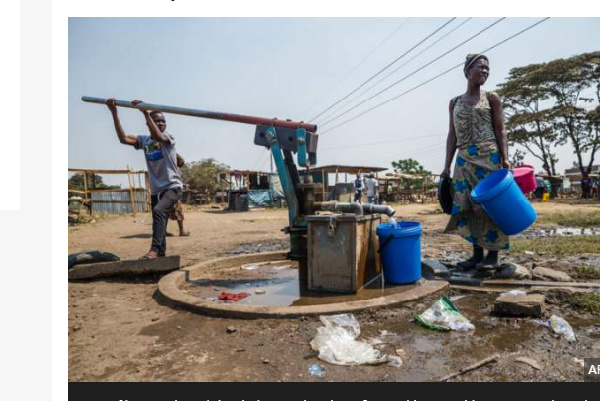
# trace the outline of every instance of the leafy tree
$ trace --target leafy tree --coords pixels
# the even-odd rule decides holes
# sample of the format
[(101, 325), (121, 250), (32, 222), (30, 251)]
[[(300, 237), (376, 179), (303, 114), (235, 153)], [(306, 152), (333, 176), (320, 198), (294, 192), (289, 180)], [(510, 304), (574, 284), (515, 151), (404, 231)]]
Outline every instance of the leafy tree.
[[(508, 132), (509, 141), (511, 145), (517, 144), (523, 146), (534, 157), (541, 161), (546, 172), (551, 175), (556, 175), (555, 165), (559, 161), (554, 150), (561, 140), (553, 128), (553, 118), (550, 107), (543, 106), (550, 97), (550, 93), (545, 87), (545, 64), (534, 64), (524, 67), (512, 68), (506, 82), (500, 85), (499, 94), (503, 101), (503, 109), (508, 116), (506, 125)], [(513, 151), (512, 164), (518, 164), (514, 161), (522, 162), (525, 155), (522, 151), (517, 150), (518, 154)]]
[(207, 195), (212, 196), (218, 191), (222, 189), (219, 180), (219, 174), (230, 170), (229, 166), (222, 164), (211, 158), (198, 161), (185, 164), (181, 169), (182, 179), (192, 190), (196, 190)]
[[(94, 188), (99, 189), (115, 189), (120, 187), (116, 185), (108, 185), (103, 182), (103, 177), (97, 174), (88, 174), (88, 189)], [(83, 174), (77, 173), (68, 179), (68, 189), (79, 190), (85, 190), (84, 182), (84, 178)]]
[(523, 164), (526, 153), (519, 149), (515, 149), (514, 151), (510, 153), (510, 161), (511, 165), (516, 166), (518, 166)]
[[(504, 106), (509, 116), (507, 124), (510, 143), (521, 145), (543, 163), (544, 170), (552, 175), (556, 174), (555, 166), (558, 159), (553, 151), (556, 146), (568, 143), (572, 146), (576, 159), (576, 163), (581, 172), (591, 172), (596, 153), (600, 148), (600, 112), (598, 107), (590, 109), (588, 104), (595, 101), (600, 103), (600, 51), (578, 55), (567, 59), (559, 59), (546, 63), (529, 65), (512, 69), (506, 82), (500, 85), (499, 94), (503, 96)], [(595, 98), (585, 97), (590, 92), (595, 93)], [(587, 164), (584, 160), (586, 155), (589, 157)]]
[(410, 159), (405, 159), (399, 160), (395, 162), (392, 162), (392, 166), (395, 172), (400, 173), (407, 174), (411, 174), (428, 175), (432, 173), (424, 169), (422, 165), (417, 161), (413, 159), (409, 158)]
[(431, 175), (431, 172), (424, 169), (424, 167), (417, 161), (411, 158), (407, 159), (402, 159), (391, 163), (395, 172), (405, 174), (413, 174), (419, 176), (412, 179), (407, 179), (409, 185), (413, 185), (418, 187), (423, 185), (423, 183), (427, 180), (421, 177)]
[[(549, 91), (555, 103), (552, 112), (554, 120), (554, 127), (560, 135), (563, 142), (569, 142), (573, 148), (578, 167), (582, 173), (591, 171), (596, 153), (600, 147), (600, 139), (597, 127), (594, 123), (595, 119), (594, 111), (586, 109), (586, 105), (595, 99), (585, 97), (586, 89), (596, 89), (596, 101), (600, 101), (600, 91), (597, 86), (600, 79), (598, 75), (600, 52), (588, 53), (566, 59), (554, 60), (546, 65), (546, 81), (545, 86)], [(583, 162), (585, 153), (589, 155), (588, 163)]]

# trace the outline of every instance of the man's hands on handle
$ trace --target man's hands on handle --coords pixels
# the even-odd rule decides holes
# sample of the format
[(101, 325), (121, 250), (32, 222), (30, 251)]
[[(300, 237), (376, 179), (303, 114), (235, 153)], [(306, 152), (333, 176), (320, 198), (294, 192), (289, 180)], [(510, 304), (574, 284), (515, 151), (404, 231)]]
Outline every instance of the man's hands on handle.
[(115, 113), (117, 112), (116, 99), (114, 98), (110, 98), (106, 100), (106, 102), (107, 106), (111, 112)]
[(106, 100), (106, 104), (110, 111), (111, 111), (116, 132), (120, 142), (125, 145), (136, 146), (138, 141), (136, 136), (126, 135), (120, 122), (118, 115), (116, 103), (116, 98), (110, 98)]

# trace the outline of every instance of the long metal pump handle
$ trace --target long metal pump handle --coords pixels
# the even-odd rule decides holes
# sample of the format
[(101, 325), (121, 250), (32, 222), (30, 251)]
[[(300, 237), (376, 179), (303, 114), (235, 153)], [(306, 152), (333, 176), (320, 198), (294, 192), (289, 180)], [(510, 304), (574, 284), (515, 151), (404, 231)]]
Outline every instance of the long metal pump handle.
[[(284, 128), (290, 128), (294, 129), (303, 128), (308, 131), (317, 132), (317, 125), (300, 122), (259, 117), (234, 114), (179, 107), (162, 105), (143, 102), (133, 106), (132, 101), (116, 100), (116, 105), (122, 107), (144, 110), (150, 110), (182, 115), (235, 122), (256, 125), (263, 125)], [(83, 96), (82, 100), (86, 102), (105, 104), (107, 99), (93, 97)]]

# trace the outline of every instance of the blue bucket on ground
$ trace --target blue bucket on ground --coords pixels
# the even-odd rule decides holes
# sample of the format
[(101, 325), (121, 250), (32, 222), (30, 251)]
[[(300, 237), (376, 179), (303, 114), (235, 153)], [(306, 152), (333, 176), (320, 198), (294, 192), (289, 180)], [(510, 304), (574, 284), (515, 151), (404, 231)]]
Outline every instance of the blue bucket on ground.
[(395, 223), (385, 223), (379, 224), (376, 230), (380, 244), (380, 251), (385, 280), (393, 284), (407, 284), (417, 282), (421, 277), (421, 235), (422, 229), (420, 223), (416, 222), (403, 221)]
[(537, 213), (514, 180), (513, 174), (508, 169), (502, 169), (492, 173), (478, 184), (471, 192), (471, 196), (473, 200), (481, 205), (485, 211), (498, 226), (505, 235), (514, 235), (523, 231), (532, 225), (535, 221), (537, 217)]

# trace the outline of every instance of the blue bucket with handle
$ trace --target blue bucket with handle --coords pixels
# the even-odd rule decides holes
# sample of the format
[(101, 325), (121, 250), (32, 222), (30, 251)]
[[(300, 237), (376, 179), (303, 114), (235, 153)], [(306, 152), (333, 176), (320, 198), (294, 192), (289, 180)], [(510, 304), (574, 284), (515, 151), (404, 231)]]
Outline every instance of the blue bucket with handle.
[(381, 257), (385, 279), (390, 283), (395, 284), (407, 284), (417, 282), (421, 277), (421, 224), (417, 222), (404, 221), (395, 223), (383, 223), (378, 225), (376, 231), (379, 238), (380, 246), (379, 250)]
[(480, 182), (471, 192), (471, 196), (474, 201), (482, 206), (485, 211), (505, 235), (514, 235), (523, 231), (532, 225), (537, 220), (537, 213), (529, 201), (525, 196), (515, 181), (512, 173), (507, 169), (502, 169), (494, 172)]

